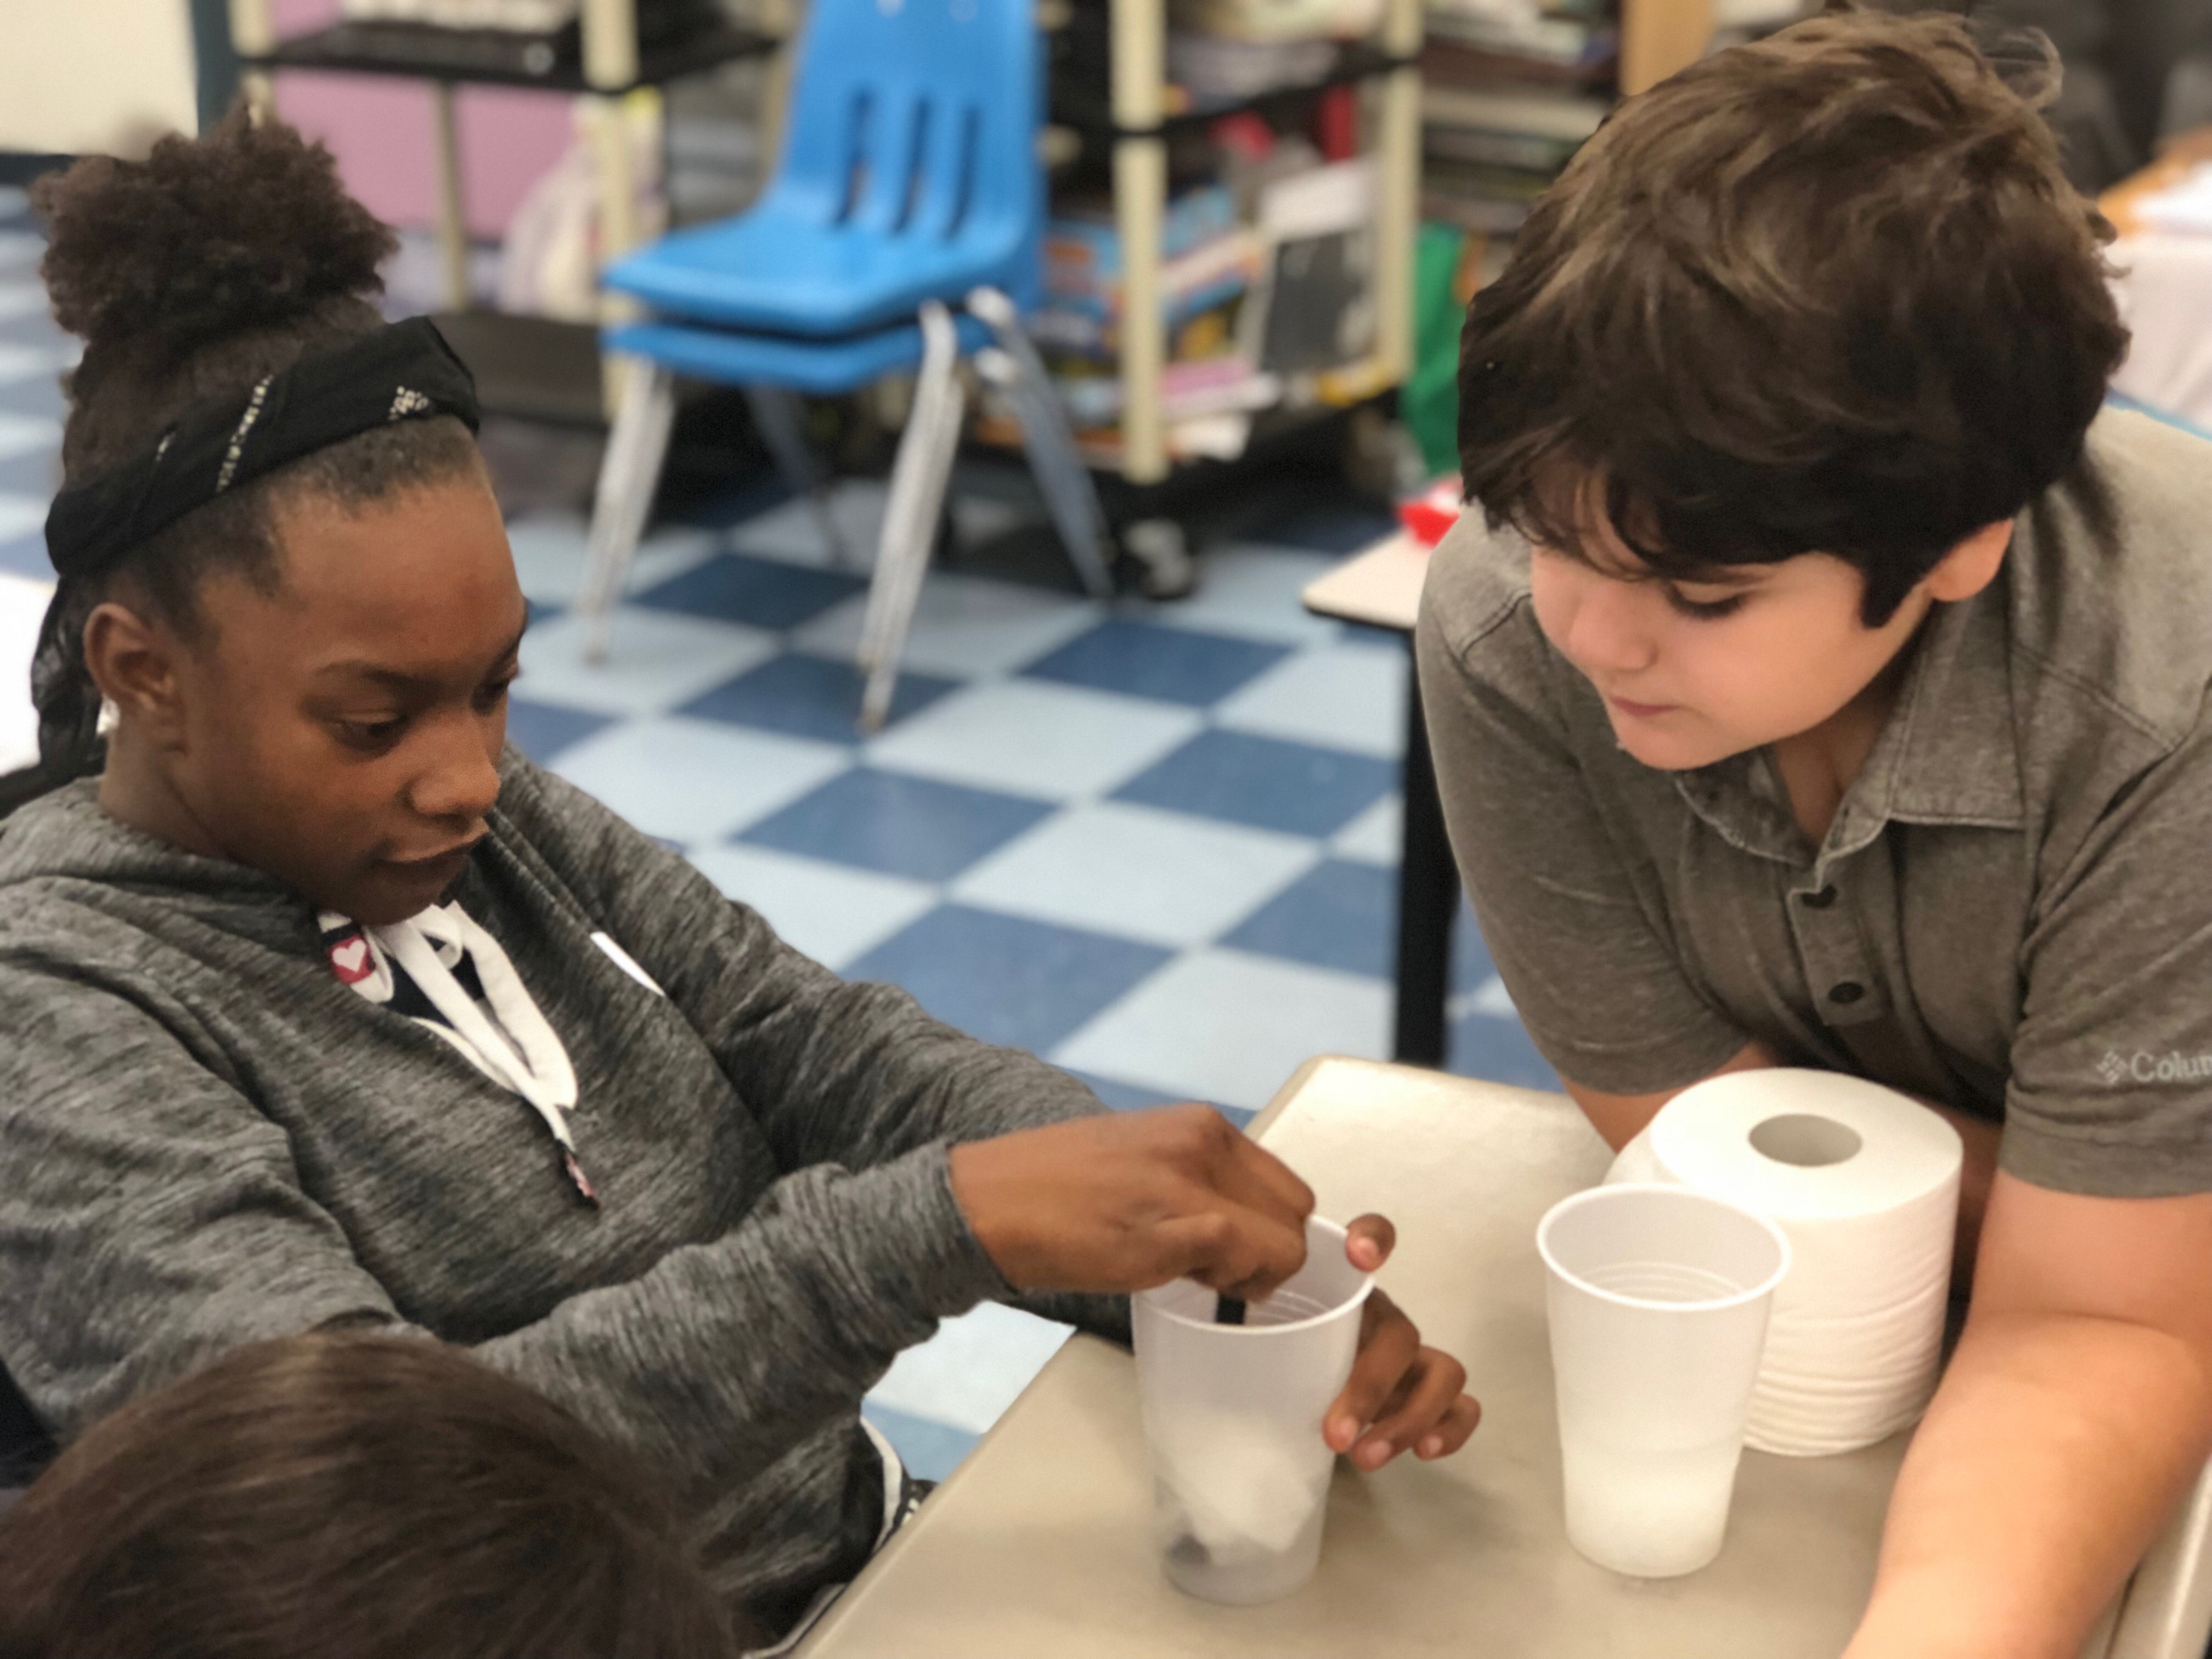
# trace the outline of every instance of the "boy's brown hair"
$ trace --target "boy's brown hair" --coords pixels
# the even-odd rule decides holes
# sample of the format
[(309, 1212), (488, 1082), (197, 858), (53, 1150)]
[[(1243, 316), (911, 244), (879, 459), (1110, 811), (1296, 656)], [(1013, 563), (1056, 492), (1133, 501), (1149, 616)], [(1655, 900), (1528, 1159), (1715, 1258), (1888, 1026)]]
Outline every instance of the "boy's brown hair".
[(690, 1532), (645, 1469), (540, 1396), (429, 1339), (331, 1334), (295, 1337), (242, 1348), (191, 1377), (125, 1407), (81, 1437), (0, 1522), (0, 1659), (736, 1659), (737, 1632), (699, 1565)]
[(1527, 222), (1505, 272), (1474, 299), (1462, 342), (1460, 440), (1468, 497), (1545, 547), (1584, 557), (1594, 507), (1652, 572), (1671, 579), (1821, 550), (1850, 561), (1865, 577), (1863, 620), (1879, 626), (1948, 549), (1978, 527), (2012, 517), (2073, 464), (2126, 343), (2100, 248), (2112, 230), (2069, 181), (2034, 99), (2056, 82), (2047, 52), (2002, 76), (1960, 18), (1841, 9), (1701, 61), (1622, 106), (1577, 155)]

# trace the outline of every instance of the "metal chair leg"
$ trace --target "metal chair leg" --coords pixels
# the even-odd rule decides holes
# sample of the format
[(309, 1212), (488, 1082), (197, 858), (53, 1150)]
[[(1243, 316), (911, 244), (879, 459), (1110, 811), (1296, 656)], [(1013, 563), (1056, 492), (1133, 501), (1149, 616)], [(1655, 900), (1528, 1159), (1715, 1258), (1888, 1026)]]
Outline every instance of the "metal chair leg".
[(1003, 386), (1014, 407), (1027, 456), (1054, 524), (1085, 588), (1095, 599), (1112, 597), (1107, 522), (1088, 469), (1083, 464), (1065, 410), (1008, 295), (995, 289), (980, 287), (968, 295), (967, 307), (991, 327), (1013, 373)]
[(957, 336), (950, 313), (933, 301), (920, 310), (925, 349), (912, 409), (895, 461), (859, 659), (866, 678), (860, 722), (863, 733), (879, 730), (888, 715), (897, 681), (899, 658), (926, 576), (935, 526), (944, 501), (957, 443), (964, 398), (956, 372), (958, 353)]
[(744, 389), (756, 426), (787, 484), (807, 501), (823, 538), (833, 566), (842, 569), (854, 568), (855, 559), (835, 519), (831, 501), (830, 474), (805, 440), (802, 407), (798, 394), (786, 387), (753, 383)]
[(638, 377), (623, 402), (608, 439), (597, 484), (584, 580), (578, 605), (586, 623), (585, 657), (592, 663), (605, 660), (613, 616), (647, 519), (668, 447), (675, 406), (673, 375), (661, 365), (640, 362), (633, 366)]

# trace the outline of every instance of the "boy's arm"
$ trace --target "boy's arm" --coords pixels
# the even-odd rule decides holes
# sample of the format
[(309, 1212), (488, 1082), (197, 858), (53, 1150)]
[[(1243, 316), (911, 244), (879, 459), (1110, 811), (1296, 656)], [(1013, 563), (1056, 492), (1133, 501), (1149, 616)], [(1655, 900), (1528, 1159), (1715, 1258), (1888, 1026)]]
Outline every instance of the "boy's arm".
[(2002, 1173), (1996, 1179), (1966, 1331), (1905, 1463), (1891, 1505), (1875, 1590), (1846, 1659), (2074, 1659), (2088, 1629), (2134, 1567), (2212, 1449), (2212, 1194), (2138, 1199), (2096, 1198), (2050, 1191)]

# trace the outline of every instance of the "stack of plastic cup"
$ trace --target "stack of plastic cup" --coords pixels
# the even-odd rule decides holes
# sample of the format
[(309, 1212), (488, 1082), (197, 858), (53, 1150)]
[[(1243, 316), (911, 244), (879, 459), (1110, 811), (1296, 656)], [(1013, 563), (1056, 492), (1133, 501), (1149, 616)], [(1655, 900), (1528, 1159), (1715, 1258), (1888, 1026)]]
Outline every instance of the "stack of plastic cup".
[(1540, 1223), (1537, 1244), (1545, 1263), (1570, 1542), (1586, 1557), (1621, 1574), (1658, 1578), (1692, 1572), (1709, 1564), (1721, 1550), (1754, 1382), (1758, 1376), (1774, 1291), (1790, 1267), (1790, 1243), (1774, 1224), (1733, 1203), (1668, 1184), (1605, 1185), (1561, 1201)]
[(1131, 1298), (1141, 1409), (1155, 1480), (1155, 1525), (1167, 1576), (1181, 1590), (1209, 1601), (1248, 1605), (1287, 1595), (1306, 1583), (1317, 1567), (1334, 1455), (1322, 1437), (1325, 1413), (1348, 1381), (1358, 1346), (1362, 1308), (1373, 1282), (1347, 1261), (1346, 1230), (1332, 1222), (1310, 1218), (1306, 1264), (1270, 1297), (1245, 1306), (1242, 1323), (1220, 1322), (1221, 1297), (1196, 1283), (1184, 1279)]

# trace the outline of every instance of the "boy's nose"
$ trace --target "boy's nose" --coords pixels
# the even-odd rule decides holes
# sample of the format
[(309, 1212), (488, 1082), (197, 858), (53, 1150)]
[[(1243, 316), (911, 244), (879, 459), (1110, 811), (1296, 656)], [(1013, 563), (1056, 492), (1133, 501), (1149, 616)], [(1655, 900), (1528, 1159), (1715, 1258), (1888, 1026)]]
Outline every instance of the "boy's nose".
[(1588, 673), (1621, 676), (1642, 672), (1652, 665), (1657, 654), (1650, 631), (1642, 626), (1638, 615), (1639, 594), (1623, 583), (1601, 581), (1592, 585), (1579, 596), (1565, 641), (1568, 655)]

